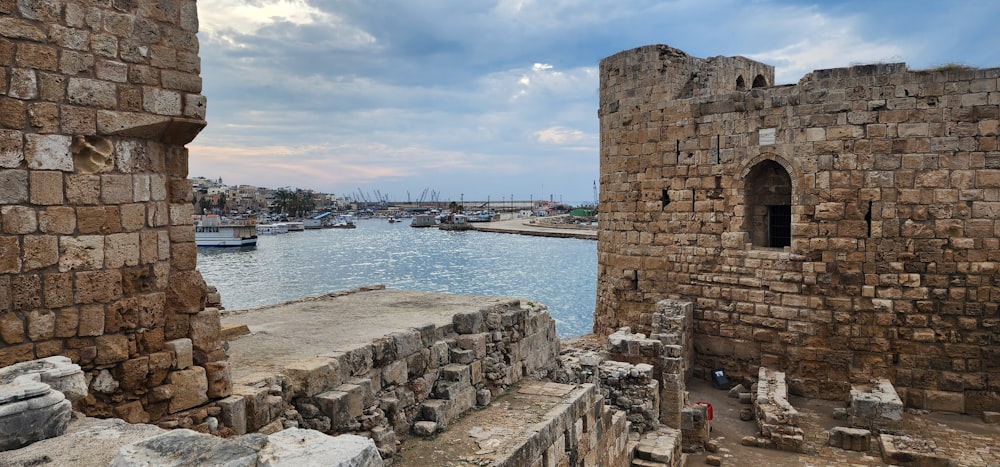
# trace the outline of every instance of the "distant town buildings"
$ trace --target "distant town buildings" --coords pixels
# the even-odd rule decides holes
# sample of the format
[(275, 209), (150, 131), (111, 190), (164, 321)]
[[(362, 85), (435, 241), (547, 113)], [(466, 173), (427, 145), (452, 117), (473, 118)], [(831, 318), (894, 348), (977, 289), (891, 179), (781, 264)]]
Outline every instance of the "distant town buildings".
[(261, 213), (282, 214), (303, 214), (313, 211), (345, 210), (350, 208), (349, 203), (333, 194), (319, 193), (304, 189), (286, 187), (274, 189), (249, 185), (226, 185), (222, 178), (212, 179), (201, 177), (191, 177), (195, 212), (233, 214)]

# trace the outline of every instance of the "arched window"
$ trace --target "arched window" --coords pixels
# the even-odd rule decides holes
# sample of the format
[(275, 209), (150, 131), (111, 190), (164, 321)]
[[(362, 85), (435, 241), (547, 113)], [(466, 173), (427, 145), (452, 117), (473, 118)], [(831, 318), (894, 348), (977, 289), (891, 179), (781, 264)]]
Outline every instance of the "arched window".
[(754, 88), (756, 88), (767, 87), (768, 85), (766, 78), (762, 75), (757, 75), (754, 79), (752, 86)]
[(746, 90), (746, 86), (745, 81), (742, 75), (739, 75), (736, 80), (736, 89), (740, 91)]
[(791, 213), (792, 183), (791, 178), (783, 166), (773, 160), (765, 160), (752, 167), (747, 176), (745, 187), (746, 212), (745, 217), (745, 230), (749, 232), (753, 246), (780, 248), (791, 245)]

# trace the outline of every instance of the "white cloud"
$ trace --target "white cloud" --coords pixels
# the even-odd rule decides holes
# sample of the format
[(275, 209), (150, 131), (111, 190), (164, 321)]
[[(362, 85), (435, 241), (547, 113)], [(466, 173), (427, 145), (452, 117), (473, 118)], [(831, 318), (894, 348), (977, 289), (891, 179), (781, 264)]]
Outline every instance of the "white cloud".
[(198, 3), (200, 30), (211, 38), (230, 45), (242, 48), (248, 44), (241, 43), (237, 36), (251, 36), (259, 33), (266, 27), (281, 23), (286, 23), (296, 26), (320, 26), (335, 32), (334, 36), (343, 46), (356, 47), (376, 43), (375, 37), (365, 31), (347, 23), (344, 19), (311, 6), (306, 0), (258, 0), (254, 1), (236, 0), (200, 0)]
[(534, 134), (539, 142), (549, 144), (564, 144), (578, 142), (584, 140), (586, 136), (584, 132), (576, 129), (554, 126), (535, 132)]

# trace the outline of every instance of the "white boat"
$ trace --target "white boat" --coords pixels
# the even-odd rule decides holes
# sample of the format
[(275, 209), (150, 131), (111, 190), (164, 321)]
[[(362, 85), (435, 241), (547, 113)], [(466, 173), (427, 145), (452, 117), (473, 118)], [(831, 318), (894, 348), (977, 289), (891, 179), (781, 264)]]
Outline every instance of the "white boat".
[(304, 222), (298, 221), (289, 221), (284, 223), (288, 225), (287, 226), (289, 232), (300, 232), (305, 230), (305, 226)]
[(349, 215), (339, 215), (336, 220), (330, 227), (333, 228), (356, 228), (353, 216)]
[(207, 215), (201, 216), (195, 215), (195, 235), (196, 245), (200, 247), (227, 247), (256, 246), (257, 239), (256, 219), (252, 216), (248, 219), (235, 219), (221, 218), (217, 215)]
[(428, 214), (418, 214), (413, 217), (411, 223), (411, 227), (433, 227), (437, 225), (437, 223), (434, 215)]

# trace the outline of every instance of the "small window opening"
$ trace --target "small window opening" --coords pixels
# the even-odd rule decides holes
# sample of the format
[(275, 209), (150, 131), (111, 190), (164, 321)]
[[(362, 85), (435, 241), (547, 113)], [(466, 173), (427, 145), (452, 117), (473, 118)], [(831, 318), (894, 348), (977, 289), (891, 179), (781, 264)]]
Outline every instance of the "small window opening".
[(742, 75), (741, 75), (737, 77), (736, 82), (736, 89), (740, 91), (746, 90), (746, 86), (745, 81)]
[(768, 85), (766, 78), (762, 75), (757, 75), (754, 79), (752, 86), (754, 88), (756, 88), (767, 87)]
[(664, 189), (661, 194), (661, 198), (662, 208), (665, 209), (670, 202), (671, 201), (669, 195), (668, 190)]

